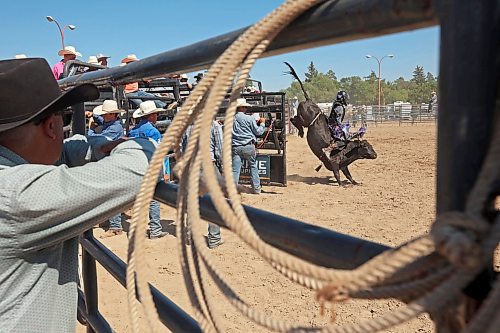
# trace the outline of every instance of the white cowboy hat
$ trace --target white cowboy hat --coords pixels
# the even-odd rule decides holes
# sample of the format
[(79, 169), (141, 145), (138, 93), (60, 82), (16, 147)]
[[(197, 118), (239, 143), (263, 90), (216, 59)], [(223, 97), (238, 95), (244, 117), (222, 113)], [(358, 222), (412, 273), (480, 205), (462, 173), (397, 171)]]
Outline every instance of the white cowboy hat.
[(236, 101), (236, 108), (241, 107), (248, 107), (252, 106), (251, 104), (247, 103), (245, 98), (238, 98)]
[(89, 56), (88, 61), (87, 59), (87, 63), (92, 64), (99, 64), (98, 59), (96, 56)]
[(123, 58), (121, 61), (121, 63), (127, 63), (137, 61), (139, 60), (135, 54), (129, 54), (131, 55), (127, 55), (127, 57)]
[(23, 59), (28, 57), (24, 54), (16, 54), (15, 57), (15, 59)]
[(136, 114), (140, 117), (159, 112), (163, 111), (165, 110), (161, 108), (157, 108), (155, 102), (151, 100), (147, 101), (145, 101), (141, 103), (140, 103), (139, 107), (140, 113)]
[(180, 79), (188, 79), (188, 76), (185, 74), (181, 74), (180, 77)]
[(96, 55), (96, 58), (99, 59), (106, 58), (110, 58), (110, 56), (105, 55), (101, 53), (100, 53)]
[(93, 110), (93, 114), (98, 116), (106, 114), (120, 113), (124, 111), (124, 110), (118, 108), (117, 102), (114, 100), (105, 100), (102, 105), (96, 106)]
[(167, 110), (171, 110), (177, 107), (178, 105), (177, 101), (174, 101), (168, 105), (166, 109)]
[(137, 109), (133, 112), (132, 117), (135, 119), (142, 117), (142, 112), (140, 108)]
[(81, 53), (77, 52), (74, 46), (66, 46), (65, 48), (57, 52), (59, 56), (68, 55), (74, 55), (78, 57), (81, 57), (82, 55)]

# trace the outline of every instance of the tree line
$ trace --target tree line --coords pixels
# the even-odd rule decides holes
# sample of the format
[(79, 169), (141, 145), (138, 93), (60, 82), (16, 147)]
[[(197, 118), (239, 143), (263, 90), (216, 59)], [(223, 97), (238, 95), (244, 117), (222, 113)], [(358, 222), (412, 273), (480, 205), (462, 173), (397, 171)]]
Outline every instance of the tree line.
[[(319, 72), (311, 61), (305, 74), (304, 86), (311, 99), (315, 102), (321, 103), (326, 102), (332, 102), (339, 90), (345, 90), (350, 95), (349, 103), (356, 105), (378, 105), (378, 78), (373, 70), (367, 77), (351, 76), (337, 79), (335, 72), (331, 69), (324, 73)], [(413, 104), (428, 103), (432, 92), (437, 91), (438, 83), (438, 78), (429, 72), (425, 73), (423, 66), (417, 66), (413, 72), (413, 77), (408, 81), (401, 77), (392, 82), (384, 79), (381, 80), (381, 105), (391, 104), (397, 101), (409, 102)], [(290, 86), (282, 91), (286, 93), (288, 99), (298, 95), (300, 101), (304, 99), (302, 91), (298, 82), (295, 79)]]

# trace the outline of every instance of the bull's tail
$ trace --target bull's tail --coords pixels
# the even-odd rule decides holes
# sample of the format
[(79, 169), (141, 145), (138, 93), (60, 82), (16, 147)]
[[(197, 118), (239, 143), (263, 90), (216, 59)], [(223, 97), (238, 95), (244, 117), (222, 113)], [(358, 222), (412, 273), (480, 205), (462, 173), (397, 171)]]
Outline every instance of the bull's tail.
[(296, 78), (299, 83), (306, 99), (307, 100), (311, 100), (308, 95), (304, 87), (302, 82), (297, 74), (293, 68), (288, 62), (284, 62), (290, 69), (290, 71), (285, 73), (292, 75)]

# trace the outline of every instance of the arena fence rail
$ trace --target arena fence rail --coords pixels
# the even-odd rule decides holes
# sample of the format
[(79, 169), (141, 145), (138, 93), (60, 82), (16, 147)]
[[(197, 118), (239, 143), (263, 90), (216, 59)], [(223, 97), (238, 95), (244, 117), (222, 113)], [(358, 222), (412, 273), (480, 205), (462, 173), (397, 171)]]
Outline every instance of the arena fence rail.
[[(437, 187), (437, 214), (452, 210), (463, 211), (466, 200), (477, 177), (489, 146), (495, 114), (495, 103), (498, 99), (498, 92), (495, 88), (498, 80), (498, 42), (499, 38), (498, 19), (498, 4), (494, 1), (476, 2), (400, 0), (330, 0), (309, 10), (278, 35), (264, 55), (269, 56), (296, 50), (438, 25), (438, 15), (441, 28), (440, 64), (440, 106), (438, 126)], [(381, 245), (357, 239), (257, 210), (247, 208), (249, 217), (263, 238), (300, 257), (321, 260), (325, 266), (339, 267), (354, 256), (358, 265), (385, 248)], [(208, 67), (246, 28), (184, 47), (152, 56), (126, 66), (100, 70), (73, 76), (59, 81), (61, 88), (68, 88), (80, 83), (88, 82), (103, 86), (117, 86), (140, 79), (156, 78), (167, 73), (201, 70)], [(81, 239), (84, 250), (83, 271), (85, 292), (80, 301), (80, 317), (89, 324), (87, 332), (111, 332), (110, 327), (97, 309), (97, 285), (95, 259), (123, 283), (125, 264), (100, 244), (89, 231)], [(199, 331), (199, 326), (187, 315), (158, 293), (154, 292), (156, 305), (163, 323), (176, 332)], [(286, 237), (301, 234), (300, 239), (307, 242), (319, 237), (333, 246), (341, 246), (339, 251), (328, 250), (321, 257), (317, 248), (303, 243), (283, 245), (272, 231), (280, 223), (289, 223), (298, 227)], [(170, 205), (175, 205), (175, 188), (168, 185), (158, 185), (155, 198)], [(466, 291), (468, 296), (478, 301), (484, 298), (484, 290), (489, 287), (487, 282), (476, 280)], [(218, 220), (208, 198), (204, 197), (202, 203), (206, 220), (214, 222)], [(74, 116), (84, 124), (83, 105), (73, 107)], [(79, 121), (75, 119), (73, 126), (74, 133), (83, 133)], [(267, 217), (266, 228), (257, 225), (258, 220)], [(436, 329), (440, 333), (440, 322)]]

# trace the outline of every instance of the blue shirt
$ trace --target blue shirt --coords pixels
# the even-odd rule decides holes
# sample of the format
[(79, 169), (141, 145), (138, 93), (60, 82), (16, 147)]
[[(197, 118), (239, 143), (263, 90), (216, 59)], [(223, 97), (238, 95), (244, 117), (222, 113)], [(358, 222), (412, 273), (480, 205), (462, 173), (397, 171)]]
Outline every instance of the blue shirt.
[(102, 135), (104, 136), (111, 140), (116, 140), (122, 137), (124, 133), (120, 118), (116, 120), (108, 122), (102, 122), (102, 129), (101, 133), (95, 133), (94, 129), (90, 128), (89, 127), (88, 134), (90, 136)]
[(222, 160), (223, 138), (223, 127), (216, 121), (212, 121), (211, 132), (210, 154), (212, 161), (215, 161), (221, 165), (222, 165)]
[(265, 127), (257, 125), (256, 119), (252, 116), (246, 114), (242, 112), (237, 112), (234, 119), (233, 127), (233, 131), (232, 146), (241, 146), (246, 145), (256, 140), (256, 135), (261, 135), (265, 132)]
[(161, 135), (159, 131), (148, 120), (141, 120), (133, 129), (132, 128), (127, 136), (135, 138), (139, 137), (146, 138), (150, 138), (159, 143), (161, 139)]

